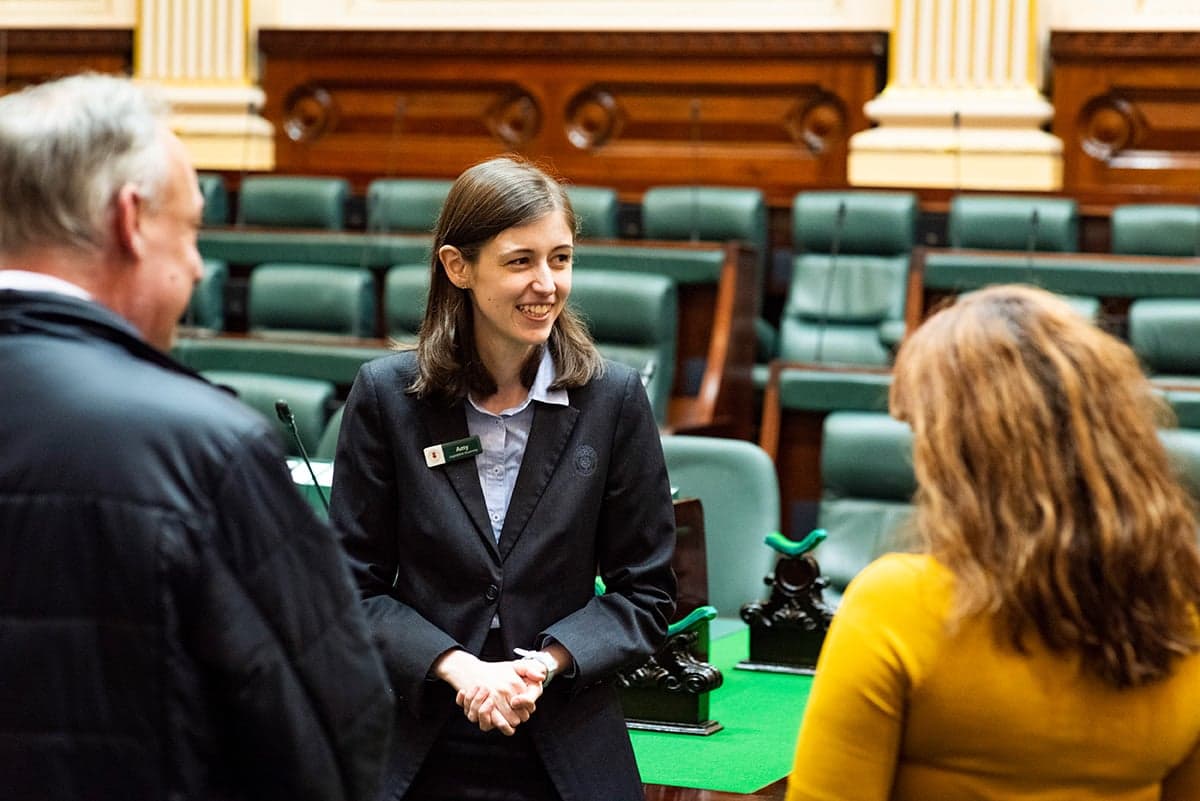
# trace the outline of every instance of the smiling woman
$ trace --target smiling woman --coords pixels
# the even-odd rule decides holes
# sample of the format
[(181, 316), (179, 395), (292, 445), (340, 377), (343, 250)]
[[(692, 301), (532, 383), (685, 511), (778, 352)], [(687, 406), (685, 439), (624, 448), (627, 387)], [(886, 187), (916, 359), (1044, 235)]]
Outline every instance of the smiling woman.
[[(619, 701), (610, 681), (621, 667), (644, 660), (662, 643), (674, 604), (674, 513), (656, 424), (638, 374), (628, 367), (602, 361), (585, 328), (566, 305), (570, 292), (576, 219), (562, 186), (529, 163), (502, 157), (475, 166), (456, 179), (434, 229), (429, 298), (416, 349), (364, 365), (348, 398), (337, 453), (330, 515), (340, 531), (401, 707), (396, 716), (385, 795), (410, 801), (490, 799), (548, 801), (564, 798), (631, 801), (644, 797)], [(608, 588), (603, 597), (594, 595), (597, 573)], [(429, 450), (447, 455), (426, 461)]]

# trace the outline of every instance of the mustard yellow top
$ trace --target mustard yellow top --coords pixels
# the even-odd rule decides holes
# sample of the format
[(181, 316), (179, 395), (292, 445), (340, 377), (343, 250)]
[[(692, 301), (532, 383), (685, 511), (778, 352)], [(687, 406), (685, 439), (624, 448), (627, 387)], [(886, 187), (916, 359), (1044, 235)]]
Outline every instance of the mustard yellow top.
[(1136, 689), (1116, 690), (1081, 670), (1079, 657), (1055, 655), (1032, 641), (1025, 656), (998, 644), (988, 621), (967, 621), (951, 634), (946, 626), (954, 579), (946, 568), (929, 556), (892, 554), (875, 561), (850, 584), (827, 637), (801, 728), (786, 801), (938, 801), (942, 800), (1131, 801), (1200, 800), (1200, 655), (1182, 660), (1167, 680)]

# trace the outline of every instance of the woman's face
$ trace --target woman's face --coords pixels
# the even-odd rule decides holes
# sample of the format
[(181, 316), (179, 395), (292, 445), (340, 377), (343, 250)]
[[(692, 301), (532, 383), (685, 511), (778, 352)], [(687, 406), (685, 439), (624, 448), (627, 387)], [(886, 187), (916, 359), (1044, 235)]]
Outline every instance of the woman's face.
[(545, 343), (570, 294), (574, 237), (562, 211), (555, 211), (533, 222), (504, 230), (485, 245), (474, 264), (466, 263), (454, 248), (443, 248), (442, 261), (452, 282), (471, 290), (477, 348), (489, 367), (522, 363), (533, 347)]

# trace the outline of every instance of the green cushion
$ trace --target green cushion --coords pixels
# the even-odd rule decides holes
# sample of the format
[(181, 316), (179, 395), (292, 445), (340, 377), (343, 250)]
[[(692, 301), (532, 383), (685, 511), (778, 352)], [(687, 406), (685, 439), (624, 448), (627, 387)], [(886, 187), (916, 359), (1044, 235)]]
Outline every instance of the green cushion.
[(783, 316), (815, 320), (825, 318), (838, 322), (875, 324), (887, 319), (903, 319), (907, 286), (908, 254), (895, 256), (840, 255), (835, 263), (830, 255), (810, 253), (794, 257), (792, 277)]
[(376, 179), (369, 184), (366, 199), (368, 231), (387, 231), (429, 233), (433, 231), (442, 206), (453, 182), (449, 180), (427, 179)]
[(762, 191), (756, 188), (736, 188), (701, 186), (663, 186), (649, 188), (643, 195), (641, 207), (644, 236), (649, 239), (695, 239), (707, 241), (739, 240), (755, 248), (757, 264), (765, 264), (768, 243), (766, 202)]
[(776, 554), (763, 543), (766, 535), (780, 528), (779, 489), (774, 466), (769, 456), (756, 445), (745, 441), (708, 437), (669, 435), (661, 438), (671, 486), (678, 488), (678, 498), (699, 498), (703, 507), (709, 594), (708, 601), (722, 617), (736, 617), (744, 603), (763, 598), (766, 590), (763, 579), (773, 568)]
[(680, 284), (718, 284), (725, 260), (725, 250), (717, 246), (695, 249), (665, 248), (618, 245), (598, 245), (579, 243), (575, 250), (575, 266), (579, 271), (592, 270), (651, 273), (665, 276)]
[[(1078, 211), (1075, 199), (993, 195), (960, 195), (952, 199), (948, 219), (949, 238), (952, 247), (1009, 250), (1030, 250), (1031, 237), (1036, 237), (1031, 250), (1070, 252), (1078, 251)], [(1037, 214), (1036, 233), (1034, 229), (1034, 210)]]
[(1127, 204), (1114, 207), (1111, 217), (1111, 248), (1113, 253), (1186, 257), (1200, 256), (1200, 207), (1193, 205), (1169, 204)]
[(615, 239), (620, 235), (618, 219), (619, 204), (617, 192), (613, 189), (605, 187), (567, 185), (565, 189), (578, 222), (578, 235), (583, 238)]
[(832, 497), (865, 497), (880, 500), (908, 502), (917, 488), (912, 466), (912, 433), (909, 426), (881, 412), (837, 411), (829, 414), (824, 421), (821, 454), (821, 472), (823, 491)]
[(344, 403), (336, 409), (327, 422), (315, 449), (311, 455), (312, 459), (318, 459), (332, 461), (335, 457), (338, 438), (345, 408)]
[(647, 377), (647, 392), (658, 420), (664, 421), (675, 369), (678, 316), (677, 287), (671, 279), (658, 275), (578, 270), (574, 272), (570, 302), (585, 320), (594, 339), (605, 357), (633, 366)]
[(251, 331), (287, 330), (369, 337), (374, 334), (375, 316), (375, 299), (374, 280), (370, 270), (306, 264), (269, 263), (257, 266), (250, 275), (248, 294), (248, 320)]
[(333, 382), (291, 376), (252, 372), (205, 370), (202, 375), (214, 383), (233, 388), (241, 401), (258, 411), (276, 424), (283, 434), (289, 453), (300, 454), (289, 428), (279, 420), (275, 410), (276, 401), (282, 399), (287, 401), (295, 419), (297, 431), (308, 452), (316, 447), (325, 428), (330, 406), (336, 393)]
[(344, 228), (344, 208), (349, 192), (349, 183), (345, 179), (328, 177), (286, 176), (251, 176), (243, 179), (239, 195), (239, 222), (249, 225), (310, 228), (337, 230)]
[(429, 282), (430, 266), (422, 264), (409, 264), (392, 266), (385, 275), (384, 294), (384, 324), (387, 335), (403, 341), (415, 342), (426, 311)]
[(823, 492), (818, 515), (818, 524), (827, 531), (827, 539), (815, 552), (823, 572), (830, 581), (830, 599), (836, 601), (848, 582), (871, 561), (883, 553), (904, 548), (905, 527), (912, 515), (911, 499), (916, 487), (911, 462), (911, 431), (908, 426), (882, 413), (834, 412), (826, 417), (823, 428), (821, 462)]
[(204, 201), (202, 220), (202, 225), (223, 225), (228, 223), (228, 194), (222, 175), (215, 173), (206, 173), (202, 172), (197, 175), (200, 191)]
[(1200, 501), (1200, 430), (1180, 428), (1181, 429), (1163, 429), (1159, 431), (1159, 436), (1164, 445), (1179, 478), (1193, 496)]
[(298, 263), (335, 264), (364, 267), (383, 267), (397, 263), (428, 262), (432, 239), (424, 235), (390, 235), (337, 232), (271, 231), (247, 229), (206, 229), (200, 231), (198, 241), (200, 252), (205, 257), (225, 260), (231, 264), (252, 265), (270, 261), (284, 261)]
[[(914, 246), (917, 214), (916, 194), (906, 192), (830, 191), (806, 191), (796, 194), (792, 204), (792, 234), (795, 252), (829, 253), (835, 237), (839, 237), (839, 254), (865, 254), (889, 256), (908, 254)], [(845, 205), (843, 222), (838, 223), (838, 208)]]
[(780, 404), (783, 409), (811, 411), (855, 410), (873, 412), (887, 412), (891, 374), (844, 372), (790, 368), (780, 372)]
[(228, 275), (228, 268), (224, 261), (205, 259), (203, 263), (203, 276), (195, 286), (183, 319), (185, 325), (219, 331), (224, 327), (224, 293)]
[(887, 365), (891, 358), (891, 348), (880, 339), (878, 326), (831, 323), (823, 325), (805, 320), (784, 319), (781, 324), (779, 347), (780, 357), (790, 361), (813, 362), (834, 365), (851, 365), (881, 367)]
[(925, 288), (959, 292), (999, 283), (1032, 283), (1056, 293), (1104, 297), (1200, 297), (1200, 270), (1185, 261), (1177, 265), (1157, 264), (1148, 270), (1116, 259), (1103, 260), (1080, 254), (1048, 260), (1016, 254), (962, 254), (951, 251), (929, 251), (926, 256), (924, 282)]
[(1200, 339), (1200, 299), (1152, 298), (1140, 298), (1130, 304), (1128, 316), (1128, 332), (1130, 344), (1148, 369), (1154, 373), (1200, 373), (1200, 348), (1196, 347)]
[(188, 338), (180, 337), (172, 348), (172, 355), (179, 361), (195, 370), (228, 370), (291, 375), (329, 381), (348, 387), (353, 381), (362, 363), (392, 353), (388, 347), (352, 346), (325, 344), (315, 340), (301, 341), (276, 341), (266, 338), (243, 339), (232, 337), (204, 338)]

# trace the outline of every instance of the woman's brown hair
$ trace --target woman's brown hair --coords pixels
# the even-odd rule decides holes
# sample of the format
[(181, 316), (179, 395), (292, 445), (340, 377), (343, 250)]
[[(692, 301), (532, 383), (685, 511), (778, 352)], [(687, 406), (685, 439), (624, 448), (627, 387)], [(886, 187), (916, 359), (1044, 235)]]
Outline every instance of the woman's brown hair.
[(897, 357), (890, 399), (891, 414), (910, 423), (914, 433), (914, 465), (918, 483), (916, 524), (927, 550), (956, 575), (955, 621), (979, 614), (992, 617), (1011, 646), (1024, 653), (1027, 633), (1035, 632), (1052, 652), (1080, 654), (1084, 668), (1117, 688), (1147, 684), (1168, 675), (1175, 658), (1198, 651), (1196, 611), (1200, 604), (1200, 568), (1193, 503), (1173, 475), (1167, 454), (1155, 432), (1164, 410), (1128, 347), (1078, 316), (1067, 304), (1044, 291), (1028, 287), (1000, 286), (970, 294), (932, 316), (904, 342)]
[[(445, 244), (459, 249), (466, 261), (474, 264), (485, 244), (508, 228), (532, 223), (553, 212), (561, 210), (571, 231), (577, 231), (577, 220), (562, 184), (532, 164), (508, 155), (486, 161), (464, 171), (454, 183), (442, 207), (434, 232), (428, 301), (417, 344), (418, 375), (409, 391), (419, 396), (437, 395), (453, 401), (465, 399), (469, 393), (482, 398), (496, 393), (496, 383), (480, 359), (474, 335), (472, 302), (468, 290), (453, 285), (442, 266), (438, 253)], [(566, 306), (554, 323), (548, 343), (558, 373), (552, 389), (579, 387), (601, 373), (604, 366), (584, 323)], [(541, 355), (540, 347), (528, 359), (521, 373), (527, 386), (532, 383)]]

